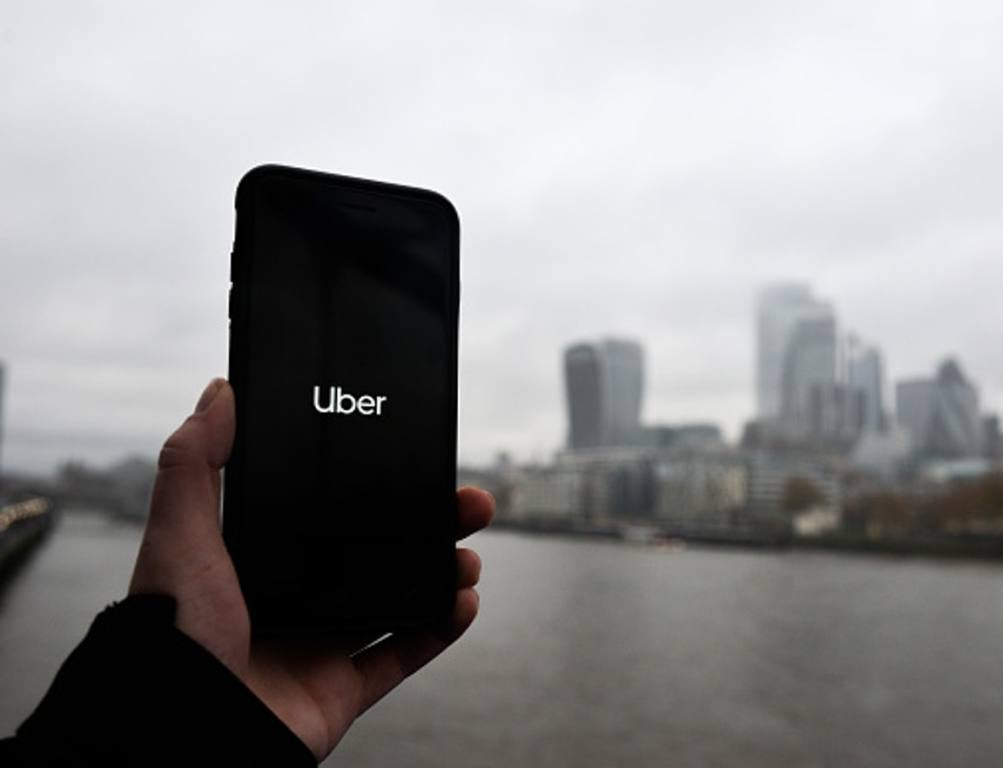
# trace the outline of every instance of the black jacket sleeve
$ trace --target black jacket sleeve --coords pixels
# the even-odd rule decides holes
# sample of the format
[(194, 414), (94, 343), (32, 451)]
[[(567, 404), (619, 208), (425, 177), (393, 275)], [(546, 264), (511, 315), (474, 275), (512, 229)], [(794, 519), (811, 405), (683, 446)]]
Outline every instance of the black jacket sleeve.
[(20, 727), (15, 736), (0, 741), (0, 766), (70, 765), (103, 766), (219, 765), (316, 766), (318, 762), (303, 742), (226, 666), (174, 625), (176, 601), (168, 595), (133, 595), (107, 606), (94, 620), (85, 638), (66, 659), (41, 703)]

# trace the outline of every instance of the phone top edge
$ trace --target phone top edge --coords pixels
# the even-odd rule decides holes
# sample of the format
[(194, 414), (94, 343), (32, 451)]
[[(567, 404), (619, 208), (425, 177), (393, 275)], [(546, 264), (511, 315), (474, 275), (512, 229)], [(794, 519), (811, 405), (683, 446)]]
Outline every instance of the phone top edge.
[(353, 189), (360, 191), (423, 199), (444, 209), (452, 227), (459, 231), (460, 224), (458, 211), (451, 201), (442, 193), (426, 188), (376, 180), (274, 163), (267, 163), (253, 167), (244, 173), (237, 185), (235, 200), (235, 206), (239, 207), (249, 188), (260, 178), (276, 177), (280, 178), (307, 179)]

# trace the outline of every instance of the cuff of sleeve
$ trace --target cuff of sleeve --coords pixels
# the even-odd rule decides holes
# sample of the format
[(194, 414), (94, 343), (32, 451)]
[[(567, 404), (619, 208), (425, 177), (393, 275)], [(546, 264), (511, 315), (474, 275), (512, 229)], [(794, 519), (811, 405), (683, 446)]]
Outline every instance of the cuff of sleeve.
[(50, 751), (80, 759), (91, 756), (106, 765), (171, 765), (200, 763), (317, 766), (313, 753), (228, 667), (174, 625), (176, 600), (168, 594), (132, 595), (105, 608), (94, 621), (84, 639), (67, 658), (38, 708), (18, 729), (18, 739), (31, 741), (33, 750)]

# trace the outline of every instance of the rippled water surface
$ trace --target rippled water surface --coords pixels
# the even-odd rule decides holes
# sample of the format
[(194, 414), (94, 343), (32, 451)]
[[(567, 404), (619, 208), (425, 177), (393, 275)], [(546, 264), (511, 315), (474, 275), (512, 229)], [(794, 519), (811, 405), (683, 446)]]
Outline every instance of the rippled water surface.
[[(377, 766), (902, 765), (1003, 765), (1003, 566), (804, 553), (698, 549), (671, 552), (600, 542), (488, 532), (472, 540), (484, 559), (481, 617), (457, 646), (361, 718), (325, 766)], [(140, 530), (83, 514), (67, 518), (0, 593), (0, 731), (11, 732), (40, 698), (62, 659), (79, 640), (96, 612), (125, 593)]]

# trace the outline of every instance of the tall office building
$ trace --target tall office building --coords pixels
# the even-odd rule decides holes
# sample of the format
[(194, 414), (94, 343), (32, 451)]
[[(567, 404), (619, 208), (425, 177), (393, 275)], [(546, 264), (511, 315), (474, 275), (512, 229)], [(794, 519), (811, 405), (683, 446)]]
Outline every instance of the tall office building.
[(636, 342), (617, 339), (605, 339), (597, 343), (579, 343), (567, 348), (564, 356), (566, 393), (569, 421), (568, 448), (575, 449), (637, 444), (640, 436), (640, 414), (643, 395), (643, 354), (641, 346)]
[(984, 427), (978, 411), (978, 394), (972, 383), (967, 380), (956, 361), (948, 359), (941, 364), (934, 379), (921, 379), (898, 382), (896, 389), (896, 413), (898, 423), (908, 430), (915, 450), (921, 455), (930, 458), (974, 458), (981, 455)]
[(806, 432), (812, 440), (828, 444), (847, 444), (855, 442), (864, 430), (865, 394), (862, 389), (843, 383), (820, 384), (812, 384), (810, 392), (810, 407), (802, 434)]
[(595, 345), (583, 343), (567, 347), (564, 358), (565, 378), (569, 425), (567, 447), (574, 449), (596, 447), (602, 444), (602, 364), (599, 353)]
[(837, 382), (836, 355), (837, 340), (835, 319), (830, 311), (828, 314), (799, 319), (793, 326), (786, 348), (781, 373), (780, 416), (790, 424), (806, 426), (812, 422), (819, 391), (827, 390)]
[(861, 344), (855, 337), (848, 340), (846, 354), (846, 381), (850, 388), (862, 392), (862, 410), (861, 418), (863, 430), (869, 432), (884, 432), (887, 428), (887, 415), (884, 404), (884, 372), (881, 354), (875, 347)]
[(936, 383), (934, 379), (914, 379), (897, 382), (895, 389), (896, 394), (895, 403), (897, 424), (908, 432), (910, 442), (914, 450), (920, 453), (925, 452), (926, 436), (935, 409), (936, 397)]
[(757, 414), (760, 419), (769, 419), (781, 416), (783, 408), (783, 383), (785, 363), (789, 345), (800, 321), (818, 319), (833, 319), (833, 312), (830, 305), (815, 298), (808, 286), (799, 284), (777, 284), (766, 287), (758, 297), (756, 317), (757, 352), (756, 357), (756, 382)]

